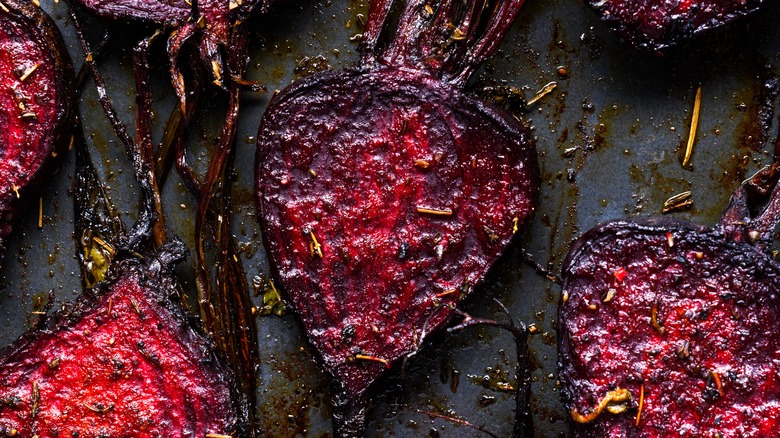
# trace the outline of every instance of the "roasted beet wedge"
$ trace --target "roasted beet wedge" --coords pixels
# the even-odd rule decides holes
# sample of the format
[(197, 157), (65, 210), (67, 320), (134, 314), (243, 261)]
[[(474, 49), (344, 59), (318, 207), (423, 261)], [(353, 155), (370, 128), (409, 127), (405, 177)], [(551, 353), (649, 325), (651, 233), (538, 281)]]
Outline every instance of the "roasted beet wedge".
[(5, 240), (11, 232), (13, 219), (22, 202), (33, 194), (28, 189), (51, 166), (47, 166), (67, 144), (69, 131), (72, 125), (72, 107), (74, 99), (72, 65), (58, 30), (48, 16), (38, 8), (29, 3), (15, 0), (3, 0), (0, 4), (0, 108), (0, 178), (0, 252), (4, 252)]
[(588, 0), (588, 4), (599, 13), (603, 21), (631, 44), (642, 49), (655, 50), (662, 50), (701, 33), (723, 26), (758, 9), (763, 0), (698, 0), (688, 1), (666, 0)]
[[(326, 369), (336, 379), (347, 400), (359, 400), (371, 383), (395, 362), (415, 351), (426, 336), (447, 323), (456, 307), (483, 278), (534, 209), (539, 177), (531, 132), (521, 122), (462, 91), (462, 86), (479, 63), (489, 56), (513, 20), (522, 2), (453, 1), (431, 2), (412, 0), (405, 2), (373, 1), (366, 29), (361, 69), (317, 74), (297, 82), (274, 97), (262, 121), (258, 138), (257, 173), (257, 197), (267, 250), (290, 303), (297, 312)], [(388, 22), (395, 6), (400, 8), (399, 22), (394, 25)], [(377, 43), (383, 31), (394, 35), (386, 45)]]
[(169, 264), (182, 257), (185, 251), (181, 243), (169, 245), (144, 265), (134, 261), (126, 261), (115, 266), (119, 276), (98, 290), (83, 296), (74, 306), (59, 313), (0, 353), (0, 436), (38, 437), (89, 437), (114, 436), (137, 437), (232, 436), (240, 427), (231, 393), (230, 374), (213, 353), (213, 347), (195, 327), (184, 309), (168, 297), (175, 291)]
[(575, 436), (646, 437), (690, 436), (751, 437), (775, 436), (780, 425), (780, 279), (780, 265), (762, 250), (780, 216), (780, 190), (776, 189), (763, 213), (752, 220), (748, 212), (745, 186), (735, 196), (720, 225), (715, 230), (668, 218), (610, 222), (586, 233), (574, 245), (565, 263), (563, 293), (559, 316), (559, 368), (564, 400), (575, 425)]

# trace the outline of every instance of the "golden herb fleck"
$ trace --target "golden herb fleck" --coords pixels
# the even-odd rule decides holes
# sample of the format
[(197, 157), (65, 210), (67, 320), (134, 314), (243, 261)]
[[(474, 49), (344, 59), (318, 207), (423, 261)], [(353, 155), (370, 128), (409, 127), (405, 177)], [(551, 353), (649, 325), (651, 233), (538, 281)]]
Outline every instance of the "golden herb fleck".
[(700, 84), (696, 92), (689, 134), (684, 158), (682, 164), (683, 167), (688, 164), (692, 154), (700, 113), (702, 88)]
[[(575, 422), (585, 424), (594, 420), (606, 409), (617, 404), (624, 404), (631, 400), (631, 393), (626, 389), (622, 388), (618, 388), (607, 393), (601, 400), (596, 407), (592, 410), (590, 414), (584, 415), (577, 412), (575, 408), (572, 408), (570, 415)], [(617, 410), (620, 411), (620, 408), (612, 408), (607, 411)]]

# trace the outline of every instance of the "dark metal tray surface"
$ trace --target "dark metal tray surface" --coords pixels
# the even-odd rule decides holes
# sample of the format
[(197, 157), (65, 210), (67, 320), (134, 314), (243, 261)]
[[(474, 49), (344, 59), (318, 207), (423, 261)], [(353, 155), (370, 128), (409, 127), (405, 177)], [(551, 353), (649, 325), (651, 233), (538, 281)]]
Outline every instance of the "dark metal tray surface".
[[(671, 214), (707, 225), (715, 225), (733, 190), (748, 175), (769, 161), (777, 128), (775, 121), (769, 135), (758, 127), (757, 117), (761, 107), (778, 103), (762, 101), (763, 81), (780, 73), (780, 4), (769, 1), (762, 12), (743, 22), (662, 56), (635, 51), (618, 40), (580, 0), (528, 0), (498, 53), (483, 68), (473, 84), (474, 91), (501, 84), (520, 87), (528, 99), (550, 81), (558, 87), (524, 112), (524, 118), (535, 127), (543, 183), (538, 212), (522, 233), (521, 241), (499, 264), (465, 308), (472, 315), (500, 319), (505, 317), (495, 299), (507, 306), (514, 317), (534, 326), (530, 341), (533, 376), (531, 405), (538, 437), (568, 436), (567, 414), (561, 405), (556, 377), (556, 309), (561, 289), (524, 262), (519, 247), (525, 248), (535, 260), (557, 273), (572, 239), (598, 223), (615, 218), (660, 214), (664, 199), (690, 189), (694, 206)], [(501, 383), (512, 384), (513, 346), (510, 335), (488, 328), (437, 337), (405, 367), (378, 383), (367, 434), (376, 437), (485, 437), (485, 433), (419, 412), (434, 412), (463, 418), (501, 437), (510, 434), (513, 420), (513, 394), (499, 389)], [(42, 193), (43, 227), (38, 229), (37, 208), (26, 212), (10, 243), (2, 274), (0, 297), (0, 347), (10, 343), (31, 326), (36, 307), (54, 289), (58, 306), (76, 298), (80, 289), (74, 239), (71, 189), (75, 163), (72, 152)], [(368, 0), (290, 1), (254, 21), (249, 79), (262, 81), (272, 92), (315, 70), (353, 66), (357, 59), (355, 36), (367, 11)], [(265, 437), (331, 436), (329, 389), (293, 316), (258, 318), (261, 365), (259, 372), (259, 416)], [(269, 269), (255, 215), (253, 172), (256, 128), (270, 94), (247, 94), (239, 129), (236, 172), (234, 234), (240, 245), (250, 283), (267, 278)], [(124, 152), (101, 111), (91, 82), (78, 103), (94, 157), (115, 201), (123, 212), (134, 212), (138, 195)], [(109, 92), (127, 125), (133, 126), (134, 93), (131, 48), (149, 30), (111, 24), (112, 50), (99, 66), (109, 80)], [(170, 228), (192, 246), (195, 203), (173, 171), (162, 193)], [(220, 124), (224, 103), (218, 96), (206, 99), (191, 137), (198, 144), (191, 159), (202, 172)], [(156, 140), (161, 138), (164, 124), (175, 102), (167, 80), (164, 55), (159, 48), (154, 79)], [(59, 23), (78, 69), (84, 60), (63, 1), (41, 0), (41, 5)], [(691, 166), (681, 166), (697, 85), (702, 84), (701, 117)], [(194, 292), (192, 258), (178, 268), (186, 289)], [(93, 33), (98, 38), (107, 27), (97, 24)]]

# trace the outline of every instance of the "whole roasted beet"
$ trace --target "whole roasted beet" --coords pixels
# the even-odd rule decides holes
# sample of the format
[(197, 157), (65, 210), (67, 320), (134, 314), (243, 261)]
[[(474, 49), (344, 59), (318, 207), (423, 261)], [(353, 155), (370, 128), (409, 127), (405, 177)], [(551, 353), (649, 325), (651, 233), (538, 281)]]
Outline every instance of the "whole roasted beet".
[(661, 50), (699, 34), (725, 25), (758, 9), (764, 0), (701, 0), (687, 1), (665, 0), (588, 0), (588, 4), (599, 13), (603, 21), (631, 44), (640, 48), (652, 50)]
[[(379, 1), (373, 2), (366, 27), (361, 68), (312, 75), (288, 87), (272, 99), (258, 133), (257, 198), (266, 247), (289, 302), (300, 317), (309, 338), (321, 356), (323, 367), (334, 377), (342, 393), (337, 403), (337, 434), (359, 435), (363, 418), (362, 401), (368, 386), (394, 363), (417, 350), (426, 337), (449, 321), (453, 310), (485, 276), (533, 210), (539, 181), (532, 134), (521, 122), (461, 90), (477, 65), (490, 55), (516, 15), (523, 1)], [(390, 23), (394, 7), (399, 7), (398, 23)], [(379, 39), (384, 34), (393, 35), (388, 42)]]
[[(780, 217), (780, 188), (775, 187), (769, 204), (757, 218), (750, 218), (747, 185), (736, 192), (719, 226), (713, 229), (671, 219), (652, 219), (610, 222), (586, 233), (575, 243), (564, 265), (563, 295), (559, 315), (559, 368), (564, 402), (571, 411), (576, 436), (647, 437), (690, 436), (755, 437), (775, 436), (780, 425), (780, 380), (780, 336), (780, 265), (763, 250)], [(777, 178), (776, 167), (762, 173)]]
[(171, 270), (173, 262), (185, 255), (184, 245), (179, 242), (167, 246), (144, 264), (129, 260), (116, 265), (117, 278), (86, 294), (71, 308), (65, 309), (0, 353), (0, 436), (33, 437), (89, 437), (112, 436), (142, 437), (165, 436), (232, 436), (246, 427), (239, 422), (231, 390), (231, 372), (219, 362), (210, 343), (194, 325), (181, 305), (168, 299), (175, 290)]
[(0, 4), (0, 89), (0, 151), (0, 247), (0, 252), (4, 252), (5, 240), (11, 232), (14, 217), (21, 204), (26, 198), (35, 196), (29, 189), (52, 166), (46, 166), (67, 146), (69, 131), (72, 125), (72, 108), (75, 97), (73, 87), (73, 70), (69, 56), (58, 30), (48, 16), (39, 8), (29, 3), (15, 0), (3, 0)]

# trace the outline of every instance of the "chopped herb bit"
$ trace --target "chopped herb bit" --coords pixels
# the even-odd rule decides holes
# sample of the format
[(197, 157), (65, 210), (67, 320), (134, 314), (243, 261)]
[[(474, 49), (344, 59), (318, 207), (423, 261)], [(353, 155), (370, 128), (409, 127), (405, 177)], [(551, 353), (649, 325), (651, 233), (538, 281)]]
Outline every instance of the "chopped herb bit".
[(459, 291), (456, 289), (451, 289), (444, 292), (442, 292), (436, 295), (436, 298), (440, 298), (457, 293)]
[(41, 64), (40, 63), (36, 63), (36, 64), (27, 68), (22, 74), (19, 78), (19, 82), (23, 82), (27, 79), (39, 68)]
[(388, 360), (368, 355), (361, 354), (357, 354), (354, 356), (354, 360), (361, 360), (378, 362), (384, 364), (387, 369), (391, 368), (390, 367), (390, 364)]
[(317, 255), (321, 258), (323, 258), (322, 246), (321, 245), (312, 231), (309, 232), (312, 241), (310, 244), (310, 251), (312, 256)]
[(692, 195), (692, 191), (685, 191), (669, 198), (665, 201), (662, 209), (662, 213), (667, 213), (676, 210), (683, 209), (689, 207), (693, 205), (693, 201), (690, 199)]
[(636, 416), (635, 425), (638, 426), (640, 422), (644, 401), (644, 393), (645, 389), (643, 383), (640, 387), (640, 396), (637, 414)]
[(702, 88), (700, 84), (696, 93), (688, 140), (687, 143), (685, 155), (682, 164), (683, 167), (688, 164), (692, 154), (700, 113)]
[[(580, 414), (575, 408), (572, 408), (570, 415), (574, 421), (583, 424), (591, 422), (594, 420), (606, 409), (611, 413), (615, 408), (607, 409), (618, 404), (624, 404), (631, 400), (631, 393), (626, 389), (622, 388), (618, 388), (607, 393), (593, 410), (587, 415)], [(621, 410), (617, 408), (618, 411), (622, 412), (626, 409)]]
[(665, 329), (659, 324), (657, 316), (658, 308), (657, 304), (653, 304), (652, 308), (651, 309), (651, 324), (655, 330), (659, 332), (660, 334), (664, 334), (665, 333)]
[(427, 161), (422, 159), (416, 159), (414, 165), (423, 169), (427, 169), (430, 165), (431, 164)]
[(113, 409), (115, 405), (111, 404), (107, 406), (102, 405), (102, 403), (98, 403), (93, 406), (88, 404), (85, 402), (83, 402), (82, 405), (91, 411), (92, 411), (99, 414), (103, 414)]
[(722, 382), (718, 372), (712, 371), (711, 370), (710, 374), (715, 384), (720, 397), (723, 397), (724, 394)]
[(540, 90), (536, 94), (533, 98), (528, 101), (526, 105), (529, 106), (533, 105), (555, 89), (557, 87), (557, 83), (553, 81), (547, 84)]
[(453, 211), (449, 209), (442, 210), (433, 208), (419, 206), (416, 208), (419, 213), (435, 215), (444, 216), (453, 216)]

